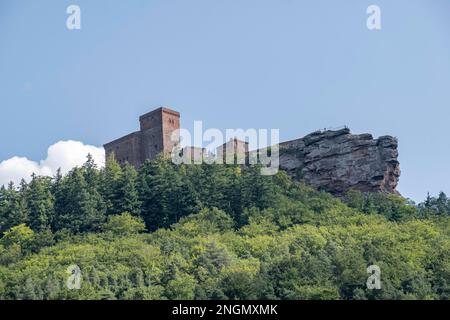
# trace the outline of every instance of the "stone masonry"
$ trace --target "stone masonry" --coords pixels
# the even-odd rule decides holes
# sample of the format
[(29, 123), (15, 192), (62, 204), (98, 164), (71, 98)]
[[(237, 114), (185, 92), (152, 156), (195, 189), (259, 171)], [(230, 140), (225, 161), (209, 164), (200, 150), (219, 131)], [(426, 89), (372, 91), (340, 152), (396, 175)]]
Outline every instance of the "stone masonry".
[[(112, 153), (120, 164), (127, 162), (137, 168), (141, 166), (146, 159), (154, 159), (158, 154), (163, 153), (169, 154), (172, 150), (175, 143), (171, 141), (171, 135), (175, 130), (180, 128), (180, 114), (173, 110), (162, 107), (143, 115), (139, 118), (140, 124), (140, 130), (108, 143), (104, 145), (107, 157), (109, 157)], [(175, 142), (179, 140), (175, 136)]]

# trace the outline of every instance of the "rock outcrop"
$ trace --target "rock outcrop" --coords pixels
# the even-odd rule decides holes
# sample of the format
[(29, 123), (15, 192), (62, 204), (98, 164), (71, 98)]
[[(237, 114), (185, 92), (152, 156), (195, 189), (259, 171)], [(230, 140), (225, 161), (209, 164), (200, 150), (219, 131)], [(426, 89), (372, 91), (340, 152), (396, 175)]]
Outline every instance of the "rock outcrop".
[(397, 148), (398, 144), (396, 137), (384, 136), (374, 139), (371, 134), (361, 134), (357, 135), (351, 134), (349, 128), (335, 131), (318, 131), (296, 140), (280, 143), (280, 168), (286, 171), (295, 178), (301, 180), (316, 188), (324, 190), (336, 195), (342, 195), (351, 189), (367, 192), (399, 193), (396, 190), (400, 173)]

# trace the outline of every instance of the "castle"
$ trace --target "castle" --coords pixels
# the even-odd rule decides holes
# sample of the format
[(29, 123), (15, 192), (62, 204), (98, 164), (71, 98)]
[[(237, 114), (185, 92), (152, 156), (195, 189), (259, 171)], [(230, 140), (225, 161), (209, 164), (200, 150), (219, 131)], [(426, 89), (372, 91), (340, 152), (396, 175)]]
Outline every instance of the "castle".
[[(179, 143), (180, 138), (177, 130), (180, 129), (180, 113), (165, 107), (161, 107), (139, 117), (140, 125), (140, 130), (132, 133), (108, 143), (104, 145), (107, 158), (113, 154), (116, 160), (120, 164), (124, 164), (127, 162), (132, 165), (137, 169), (148, 159), (150, 160), (155, 159), (160, 153), (170, 154), (175, 146)], [(216, 149), (216, 153), (218, 157), (223, 157), (226, 161), (227, 150), (231, 150), (230, 155), (245, 156), (249, 151), (247, 142), (239, 140), (235, 138), (229, 141), (222, 146)], [(206, 150), (203, 148), (189, 146), (182, 148), (183, 155), (191, 159), (193, 163), (200, 163), (206, 154)]]
[[(351, 189), (368, 192), (398, 193), (396, 189), (400, 175), (400, 169), (398, 160), (397, 139), (391, 136), (383, 136), (375, 139), (369, 134), (352, 135), (348, 128), (337, 130), (326, 130), (314, 132), (302, 138), (286, 142), (280, 143), (280, 169), (285, 171), (295, 179), (302, 180), (314, 187), (338, 195), (344, 194)], [(138, 169), (148, 159), (152, 160), (161, 153), (170, 154), (179, 141), (176, 130), (180, 128), (180, 113), (165, 107), (161, 107), (140, 117), (140, 130), (108, 143), (104, 145), (107, 158), (113, 154), (120, 164), (129, 163)], [(232, 155), (248, 154), (248, 144), (237, 139), (233, 139), (217, 149), (217, 157), (223, 157), (227, 154), (226, 150), (232, 150)], [(196, 163), (205, 156), (205, 149), (196, 147), (185, 147), (182, 152)]]
[(170, 135), (180, 128), (180, 116), (179, 112), (163, 107), (161, 107), (139, 117), (140, 125), (140, 130), (132, 133), (108, 143), (104, 145), (107, 157), (109, 157), (112, 153), (120, 164), (127, 162), (138, 169), (147, 159), (154, 159), (159, 153), (170, 153), (175, 145), (177, 140), (173, 142)]

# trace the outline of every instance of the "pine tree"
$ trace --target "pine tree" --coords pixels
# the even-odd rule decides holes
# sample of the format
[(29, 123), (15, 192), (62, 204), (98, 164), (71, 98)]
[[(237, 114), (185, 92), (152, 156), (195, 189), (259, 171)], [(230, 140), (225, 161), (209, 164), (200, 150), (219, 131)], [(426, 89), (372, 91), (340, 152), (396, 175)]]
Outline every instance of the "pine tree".
[(435, 202), (436, 204), (436, 208), (439, 215), (443, 215), (448, 214), (450, 213), (450, 207), (449, 200), (444, 192), (441, 191), (438, 196)]
[(17, 190), (12, 182), (6, 188), (2, 187), (0, 190), (0, 234), (11, 228), (20, 224), (28, 222), (28, 212), (23, 194)]
[(142, 205), (142, 216), (149, 230), (154, 230), (159, 227), (167, 227), (176, 222), (182, 217), (195, 212), (197, 201), (191, 185), (187, 183), (186, 176), (182, 171), (181, 167), (177, 167), (169, 160), (161, 157), (153, 161), (147, 161), (141, 168), (138, 180), (139, 190), (139, 194)]
[(85, 180), (87, 184), (88, 188), (98, 190), (98, 189), (100, 185), (100, 174), (96, 164), (91, 154), (89, 154), (88, 153), (86, 162), (82, 165)]
[(43, 230), (49, 227), (52, 221), (54, 214), (54, 198), (51, 191), (52, 187), (50, 178), (46, 177), (40, 177), (33, 174), (32, 179), (25, 193), (25, 199), (28, 211), (28, 221), (27, 225), (31, 227), (34, 230)]
[(105, 212), (103, 199), (97, 190), (89, 186), (85, 178), (85, 173), (83, 168), (75, 168), (64, 178), (61, 184), (60, 191), (55, 200), (56, 216), (55, 227), (57, 230), (64, 229), (68, 229), (74, 232), (96, 231), (105, 220)]
[(100, 192), (104, 200), (106, 209), (106, 214), (111, 215), (121, 213), (117, 210), (116, 206), (118, 202), (119, 196), (118, 192), (119, 188), (119, 183), (122, 176), (122, 169), (118, 163), (115, 158), (113, 153), (106, 161), (105, 167), (102, 171), (101, 176), (101, 185)]
[(169, 226), (168, 207), (168, 202), (167, 195), (165, 191), (164, 179), (161, 178), (164, 171), (163, 166), (163, 162), (158, 160), (154, 161), (146, 161), (141, 168), (138, 179), (138, 183), (139, 197), (142, 204), (142, 216), (146, 224), (148, 230), (154, 230), (162, 226)]
[(116, 197), (113, 200), (115, 214), (120, 214), (124, 212), (128, 212), (134, 216), (139, 216), (141, 211), (140, 207), (141, 203), (139, 199), (139, 195), (137, 189), (137, 174), (136, 170), (132, 166), (127, 163), (123, 168), (122, 173), (117, 182), (117, 190), (115, 190)]
[(273, 203), (275, 199), (274, 197), (277, 193), (277, 186), (274, 184), (272, 176), (265, 176), (261, 175), (260, 166), (253, 166), (244, 170), (244, 173), (242, 181), (243, 182), (242, 187), (243, 206), (248, 208), (252, 207), (256, 207), (262, 209), (270, 207)]

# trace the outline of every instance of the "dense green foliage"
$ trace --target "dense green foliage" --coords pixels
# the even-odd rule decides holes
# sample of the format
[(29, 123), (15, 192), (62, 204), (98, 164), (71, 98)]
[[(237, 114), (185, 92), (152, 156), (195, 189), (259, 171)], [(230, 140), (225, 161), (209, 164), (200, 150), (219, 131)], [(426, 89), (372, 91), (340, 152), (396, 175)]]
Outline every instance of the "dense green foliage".
[[(138, 172), (130, 166), (121, 167), (111, 158), (104, 168), (98, 170), (90, 157), (83, 167), (73, 169), (68, 175), (51, 178), (33, 176), (30, 183), (23, 182), (17, 189), (13, 184), (0, 190), (0, 299), (412, 299), (450, 299), (450, 201), (443, 192), (436, 198), (430, 197), (418, 206), (397, 195), (367, 194), (351, 191), (342, 200), (293, 181), (282, 172), (274, 176), (262, 176), (258, 167), (242, 168), (238, 166), (208, 165), (177, 166), (163, 158), (146, 162)], [(367, 267), (374, 263), (381, 268), (382, 290), (367, 290)], [(81, 290), (67, 289), (67, 268), (74, 264), (80, 267), (82, 275)]]

